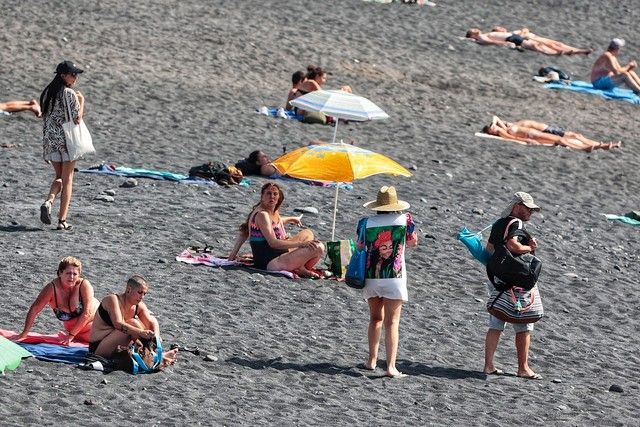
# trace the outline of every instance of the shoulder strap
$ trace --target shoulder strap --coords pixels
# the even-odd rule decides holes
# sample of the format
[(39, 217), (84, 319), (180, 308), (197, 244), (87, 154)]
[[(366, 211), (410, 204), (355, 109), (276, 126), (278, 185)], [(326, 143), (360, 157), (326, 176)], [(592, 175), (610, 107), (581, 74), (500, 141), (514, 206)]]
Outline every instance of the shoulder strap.
[(55, 281), (50, 282), (51, 286), (52, 284), (54, 294), (54, 298), (56, 306), (57, 307), (58, 307), (57, 294), (55, 285)]
[(515, 222), (519, 222), (518, 229), (522, 228), (522, 221), (518, 218), (513, 218), (507, 225), (505, 228), (504, 234), (503, 237), (503, 245), (506, 241), (506, 240), (510, 226)]
[(358, 238), (359, 241), (366, 245), (366, 229), (368, 218), (365, 218), (365, 219), (360, 230), (360, 232)]

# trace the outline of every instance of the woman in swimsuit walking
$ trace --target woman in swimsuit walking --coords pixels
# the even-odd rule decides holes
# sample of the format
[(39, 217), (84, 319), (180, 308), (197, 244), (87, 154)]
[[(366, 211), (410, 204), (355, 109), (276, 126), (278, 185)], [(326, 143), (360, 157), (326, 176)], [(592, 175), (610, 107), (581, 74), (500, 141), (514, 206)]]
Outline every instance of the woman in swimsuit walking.
[[(109, 359), (118, 346), (128, 346), (132, 340), (141, 338), (150, 339), (156, 336), (160, 339), (160, 329), (158, 321), (151, 313), (142, 300), (148, 292), (149, 287), (145, 279), (140, 275), (133, 275), (128, 279), (125, 291), (121, 294), (109, 294), (101, 301), (93, 324), (89, 346), (89, 352)], [(174, 364), (178, 349), (163, 353), (163, 366)]]
[(512, 123), (504, 121), (494, 115), (491, 124), (484, 127), (482, 131), (488, 134), (502, 137), (520, 142), (524, 144), (543, 145), (560, 145), (583, 151), (590, 152), (596, 149), (601, 149), (608, 150), (621, 147), (622, 142), (600, 142), (592, 140), (576, 132), (567, 131), (560, 127), (530, 120), (522, 120)]
[(16, 341), (21, 341), (25, 339), (30, 331), (36, 318), (47, 304), (52, 308), (57, 319), (62, 321), (68, 334), (63, 343), (68, 346), (72, 341), (88, 342), (95, 313), (98, 306), (98, 301), (94, 296), (94, 290), (89, 281), (81, 277), (82, 271), (82, 264), (77, 258), (69, 256), (64, 258), (59, 264), (57, 272), (58, 277), (46, 285), (40, 292), (38, 296), (31, 306), (27, 314), (23, 331), (16, 337)]
[(301, 226), (301, 217), (280, 217), (279, 208), (284, 199), (284, 194), (281, 188), (275, 183), (265, 183), (261, 190), (261, 201), (254, 206), (246, 221), (241, 226), (234, 247), (227, 258), (234, 261), (241, 246), (248, 238), (251, 246), (255, 265), (257, 268), (272, 271), (284, 270), (293, 272), (305, 277), (317, 278), (321, 276), (314, 269), (315, 265), (320, 259), (324, 252), (324, 245), (319, 241), (315, 239), (312, 230), (306, 229), (291, 237), (287, 236), (284, 226), (291, 223)]

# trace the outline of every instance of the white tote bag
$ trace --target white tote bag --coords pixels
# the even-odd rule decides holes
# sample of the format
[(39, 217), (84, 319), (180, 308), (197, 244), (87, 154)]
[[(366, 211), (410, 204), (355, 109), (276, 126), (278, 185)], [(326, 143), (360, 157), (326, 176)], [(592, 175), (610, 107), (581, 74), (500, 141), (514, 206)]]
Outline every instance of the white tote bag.
[(73, 121), (70, 106), (67, 97), (63, 93), (63, 98), (67, 111), (67, 116), (69, 120), (62, 125), (65, 134), (67, 151), (71, 160), (76, 160), (83, 156), (88, 155), (95, 154), (95, 149), (92, 142), (92, 138), (83, 120), (80, 120), (79, 124), (77, 124)]

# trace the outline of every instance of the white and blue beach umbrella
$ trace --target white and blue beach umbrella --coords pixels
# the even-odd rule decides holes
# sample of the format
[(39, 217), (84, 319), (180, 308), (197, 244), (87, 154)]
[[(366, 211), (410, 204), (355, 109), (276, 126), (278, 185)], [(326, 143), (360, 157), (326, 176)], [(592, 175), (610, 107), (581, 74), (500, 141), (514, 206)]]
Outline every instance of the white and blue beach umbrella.
[[(301, 96), (290, 101), (291, 105), (309, 111), (320, 112), (337, 119), (361, 121), (385, 119), (389, 117), (384, 111), (371, 101), (364, 97), (340, 90), (317, 90)], [(338, 124), (336, 120), (333, 138), (333, 142), (335, 142)]]

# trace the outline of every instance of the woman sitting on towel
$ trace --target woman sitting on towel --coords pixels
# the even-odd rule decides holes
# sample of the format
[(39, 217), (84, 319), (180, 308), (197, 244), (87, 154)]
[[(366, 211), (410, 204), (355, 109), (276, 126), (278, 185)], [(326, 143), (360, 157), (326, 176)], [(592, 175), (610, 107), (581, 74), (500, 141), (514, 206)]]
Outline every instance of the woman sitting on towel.
[(241, 246), (248, 238), (251, 246), (255, 266), (260, 269), (272, 271), (286, 270), (304, 277), (319, 278), (320, 274), (314, 270), (315, 265), (320, 259), (324, 252), (324, 245), (314, 238), (313, 232), (306, 228), (296, 235), (291, 237), (286, 235), (285, 224), (295, 224), (301, 226), (301, 217), (280, 217), (279, 208), (285, 198), (281, 187), (274, 183), (267, 183), (262, 186), (260, 202), (254, 206), (246, 221), (241, 226), (234, 246), (228, 257), (229, 261), (235, 259)]
[[(308, 65), (307, 70), (306, 79), (299, 87), (297, 91), (297, 96), (301, 96), (322, 89), (322, 87), (326, 82), (329, 73), (320, 67), (317, 67), (313, 65)], [(297, 113), (304, 115), (304, 123), (316, 123), (323, 124), (332, 123), (333, 118), (327, 117), (324, 113), (308, 111), (297, 109)], [(349, 93), (353, 92), (349, 86), (345, 85), (339, 89)]]
[[(136, 339), (150, 339), (156, 336), (160, 339), (160, 328), (158, 322), (142, 300), (148, 292), (149, 287), (145, 279), (140, 275), (133, 275), (128, 279), (125, 291), (121, 294), (109, 294), (100, 302), (91, 332), (91, 338), (89, 344), (89, 352), (109, 359), (118, 346), (126, 346)], [(163, 352), (163, 366), (175, 363), (177, 349)]]
[(40, 292), (38, 296), (31, 306), (27, 314), (23, 330), (15, 340), (23, 341), (28, 335), (37, 316), (48, 303), (58, 320), (62, 321), (68, 334), (63, 343), (68, 346), (72, 341), (89, 342), (93, 319), (99, 302), (94, 296), (94, 290), (89, 281), (82, 277), (82, 264), (77, 258), (69, 256), (60, 261), (57, 272), (58, 277), (47, 284)]
[(522, 120), (512, 123), (503, 121), (495, 115), (491, 124), (484, 127), (481, 132), (528, 144), (541, 145), (560, 145), (579, 150), (590, 152), (596, 149), (603, 149), (607, 150), (620, 147), (622, 143), (620, 141), (616, 142), (599, 142), (589, 139), (578, 133), (567, 131), (560, 127), (530, 120)]

